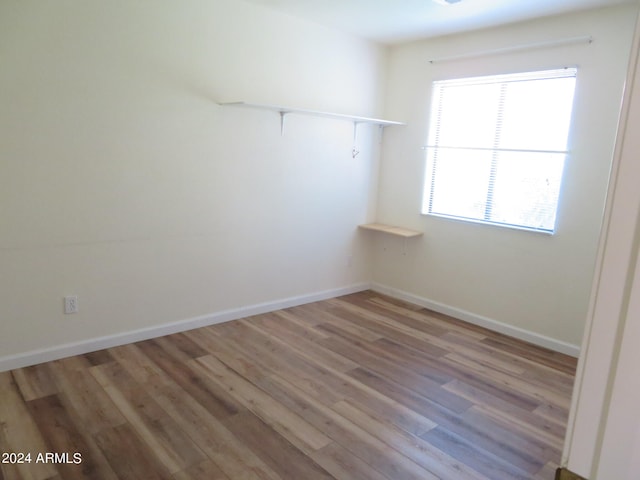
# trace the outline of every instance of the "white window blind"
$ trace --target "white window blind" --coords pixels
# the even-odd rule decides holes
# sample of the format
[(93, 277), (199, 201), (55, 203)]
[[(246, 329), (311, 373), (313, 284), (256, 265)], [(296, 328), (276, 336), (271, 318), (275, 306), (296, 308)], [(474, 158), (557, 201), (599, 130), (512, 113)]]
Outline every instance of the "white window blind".
[(427, 150), (427, 163), (422, 213), (472, 221), (553, 233), (555, 226), (556, 213), (567, 146), (576, 77), (576, 68), (440, 81), (433, 82), (433, 90)]

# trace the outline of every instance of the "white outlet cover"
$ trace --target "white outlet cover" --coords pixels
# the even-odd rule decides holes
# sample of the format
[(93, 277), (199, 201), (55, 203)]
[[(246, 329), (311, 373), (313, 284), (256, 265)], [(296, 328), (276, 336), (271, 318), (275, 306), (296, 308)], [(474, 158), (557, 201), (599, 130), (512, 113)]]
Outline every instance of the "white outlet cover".
[(78, 298), (75, 294), (71, 296), (65, 296), (64, 299), (64, 313), (67, 314), (77, 313), (78, 311)]

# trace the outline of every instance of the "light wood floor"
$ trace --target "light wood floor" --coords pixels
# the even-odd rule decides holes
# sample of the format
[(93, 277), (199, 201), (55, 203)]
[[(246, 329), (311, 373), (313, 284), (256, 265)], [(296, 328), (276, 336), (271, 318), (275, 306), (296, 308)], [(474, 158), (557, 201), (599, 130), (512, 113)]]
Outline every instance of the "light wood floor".
[[(2, 479), (195, 479), (218, 480), (269, 479), (298, 480), (331, 479), (383, 480), (552, 479), (560, 458), (576, 360), (369, 292), (365, 292), (0, 374), (0, 452), (31, 453), (31, 463), (1, 465)], [(48, 452), (81, 456), (80, 464), (37, 462), (37, 455)]]

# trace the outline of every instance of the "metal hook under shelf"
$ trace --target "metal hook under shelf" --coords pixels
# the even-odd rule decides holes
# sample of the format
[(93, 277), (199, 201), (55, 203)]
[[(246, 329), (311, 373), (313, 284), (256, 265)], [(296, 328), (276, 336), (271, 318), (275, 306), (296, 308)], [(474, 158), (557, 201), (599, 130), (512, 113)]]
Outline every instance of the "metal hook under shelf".
[(280, 119), (280, 124), (281, 136), (285, 136), (284, 135), (285, 115), (289, 112), (283, 111), (279, 111)]
[(358, 126), (360, 122), (354, 121), (353, 124), (353, 143), (352, 154), (352, 158), (355, 158), (360, 153), (357, 149), (357, 134)]

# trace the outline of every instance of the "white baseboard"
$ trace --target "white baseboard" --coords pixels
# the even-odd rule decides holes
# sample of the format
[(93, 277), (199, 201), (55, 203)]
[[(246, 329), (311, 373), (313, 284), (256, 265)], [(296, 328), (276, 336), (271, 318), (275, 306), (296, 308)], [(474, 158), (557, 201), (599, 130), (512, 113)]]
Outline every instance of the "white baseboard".
[(83, 341), (61, 345), (4, 357), (0, 357), (0, 372), (33, 365), (45, 362), (113, 347), (216, 324), (304, 304), (367, 290), (371, 286), (366, 282), (345, 287), (308, 294), (226, 310), (192, 318), (117, 334), (88, 339)]
[(355, 285), (261, 303), (222, 311), (192, 318), (118, 334), (88, 339), (83, 341), (61, 345), (4, 357), (0, 357), (0, 372), (24, 367), (58, 359), (122, 345), (216, 324), (304, 304), (371, 289), (377, 292), (427, 308), (482, 327), (575, 357), (580, 355), (580, 347), (513, 326), (460, 309), (443, 304), (378, 283), (361, 283)]
[(580, 346), (558, 340), (517, 327), (510, 325), (454, 307), (434, 301), (384, 285), (376, 283), (372, 283), (370, 288), (374, 291), (411, 303), (418, 305), (423, 307), (467, 322), (476, 325), (558, 352), (578, 358), (580, 354)]

